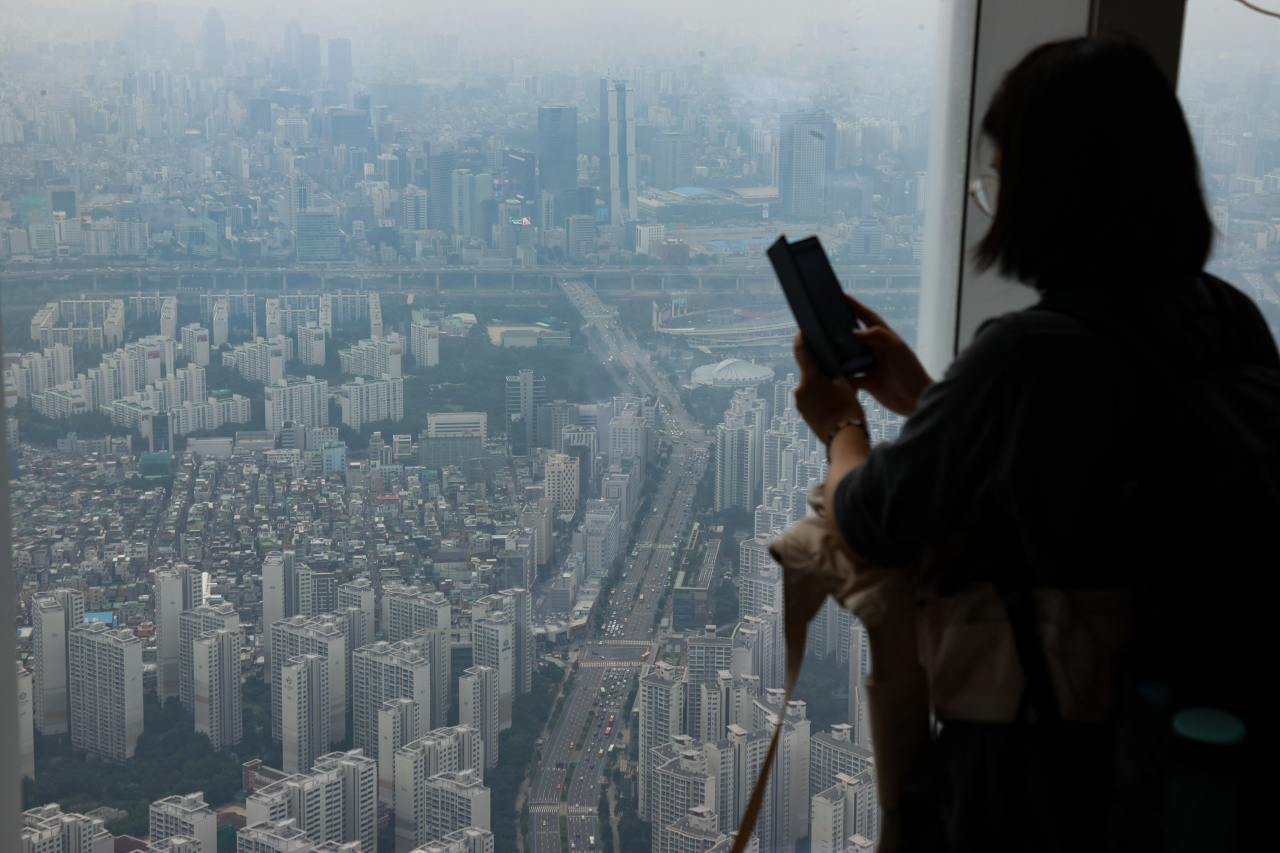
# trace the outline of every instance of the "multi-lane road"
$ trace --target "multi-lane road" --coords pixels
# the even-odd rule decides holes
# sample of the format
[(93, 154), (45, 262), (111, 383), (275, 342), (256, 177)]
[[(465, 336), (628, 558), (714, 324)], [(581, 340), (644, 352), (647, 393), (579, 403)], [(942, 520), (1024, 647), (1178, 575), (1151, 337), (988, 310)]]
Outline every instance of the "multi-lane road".
[(619, 360), (642, 394), (657, 396), (663, 404), (663, 427), (672, 446), (671, 455), (631, 553), (626, 554), (620, 584), (603, 593), (609, 606), (591, 626), (590, 636), (580, 650), (574, 688), (547, 743), (529, 795), (532, 853), (558, 853), (561, 848), (560, 817), (565, 817), (571, 851), (588, 851), (593, 837), (599, 847), (601, 830), (597, 813), (604, 768), (611, 748), (625, 749), (627, 743), (619, 736), (629, 721), (622, 717), (623, 706), (641, 665), (655, 659), (662, 632), (655, 628), (656, 608), (670, 579), (675, 553), (690, 524), (689, 506), (707, 460), (707, 439), (682, 407), (677, 392), (654, 370), (648, 358), (586, 284), (565, 283), (565, 293), (599, 335), (590, 345), (601, 361)]

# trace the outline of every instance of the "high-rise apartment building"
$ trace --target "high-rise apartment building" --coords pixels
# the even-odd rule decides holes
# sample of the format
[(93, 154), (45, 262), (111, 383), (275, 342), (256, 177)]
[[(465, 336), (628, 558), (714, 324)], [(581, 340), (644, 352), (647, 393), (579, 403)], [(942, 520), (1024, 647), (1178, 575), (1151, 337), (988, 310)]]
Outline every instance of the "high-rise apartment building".
[(826, 175), (834, 167), (835, 141), (835, 128), (833, 119), (820, 109), (783, 114), (780, 119), (778, 180), (781, 214), (790, 219), (815, 219), (825, 214), (825, 189)]
[(404, 340), (399, 334), (393, 332), (385, 337), (361, 341), (349, 348), (339, 351), (342, 372), (369, 378), (379, 378), (387, 376), (394, 378), (402, 377), (402, 356), (405, 349)]
[(280, 335), (267, 339), (258, 338), (253, 342), (238, 345), (231, 350), (222, 352), (222, 364), (237, 370), (243, 377), (251, 381), (261, 382), (265, 385), (279, 385), (284, 379), (285, 363), (294, 357), (294, 345), (292, 339)]
[(35, 730), (45, 735), (62, 734), (70, 730), (69, 678), (70, 672), (70, 631), (84, 623), (84, 594), (68, 588), (60, 588), (33, 596), (31, 606), (33, 627), (32, 632), (33, 664), (33, 717)]
[[(233, 605), (214, 596), (208, 604), (202, 604), (180, 613), (178, 618), (179, 696), (185, 709), (196, 713), (196, 662), (194, 648), (196, 640), (210, 632), (225, 631), (234, 636), (234, 650), (238, 656), (240, 623), (238, 614)], [(239, 681), (238, 661), (235, 668), (237, 685)]]
[(339, 399), (342, 415), (342, 422), (354, 430), (360, 431), (368, 424), (384, 420), (398, 421), (404, 418), (403, 378), (384, 377), (370, 380), (358, 378), (341, 386), (341, 395)]
[(593, 216), (586, 214), (575, 214), (566, 217), (566, 237), (568, 245), (568, 252), (571, 258), (580, 261), (597, 252), (596, 227), (596, 221)]
[(869, 768), (856, 774), (839, 773), (830, 787), (814, 795), (811, 801), (812, 830), (811, 849), (814, 853), (847, 853), (851, 851), (870, 851), (879, 834), (880, 814), (874, 768)]
[(491, 667), (480, 665), (466, 669), (459, 679), (459, 721), (461, 725), (476, 729), (484, 746), (484, 757), (483, 766), (486, 770), (497, 765), (499, 747), (498, 734), (500, 730), (498, 684), (498, 673)]
[(448, 599), (439, 592), (424, 593), (414, 586), (385, 583), (382, 588), (381, 615), (381, 629), (385, 640), (393, 644), (408, 639), (429, 642), (426, 652), (431, 662), (433, 683), (431, 694), (429, 714), (424, 714), (424, 724), (431, 729), (446, 726), (450, 699), (450, 646), (449, 639), (451, 610)]
[(183, 353), (191, 365), (202, 367), (208, 366), (210, 362), (210, 334), (208, 330), (198, 324), (190, 324), (182, 328), (181, 333)]
[(308, 375), (304, 378), (289, 377), (264, 386), (265, 428), (276, 433), (282, 428), (285, 421), (291, 421), (309, 427), (323, 427), (328, 425), (328, 381)]
[(355, 608), (359, 613), (355, 635), (356, 641), (352, 651), (375, 642), (376, 596), (372, 583), (366, 578), (357, 578), (337, 587), (337, 601), (339, 609)]
[(19, 853), (114, 853), (114, 836), (104, 828), (104, 820), (72, 812), (63, 813), (60, 806), (54, 803), (24, 811), (19, 836)]
[[(378, 713), (389, 699), (408, 699), (417, 704), (421, 711), (417, 718), (425, 723), (430, 717), (433, 676), (431, 661), (432, 644), (429, 637), (412, 637), (395, 643), (377, 642), (357, 650), (352, 657), (353, 719), (353, 746), (372, 756), (378, 755)], [(404, 742), (416, 739), (421, 733), (415, 728), (402, 732)]]
[(194, 719), (196, 732), (207, 734), (214, 751), (239, 744), (243, 734), (243, 703), (240, 673), (240, 657), (241, 645), (239, 631), (222, 629), (205, 632), (192, 642)]
[(504, 613), (496, 613), (472, 619), (473, 659), (476, 665), (488, 667), (495, 671), (498, 687), (499, 731), (510, 728), (514, 688), (515, 667), (514, 654), (514, 622)]
[(532, 676), (536, 663), (536, 649), (533, 624), (532, 596), (528, 588), (506, 588), (497, 593), (477, 599), (472, 606), (472, 620), (500, 613), (508, 617), (513, 625), (513, 690), (515, 694), (529, 693), (532, 688)]
[(635, 138), (635, 93), (629, 81), (603, 78), (600, 83), (601, 149), (600, 157), (602, 190), (609, 192), (610, 206), (610, 224), (617, 226), (637, 220), (638, 192), (637, 188), (638, 166)]
[(644, 820), (652, 820), (651, 805), (655, 796), (653, 768), (653, 749), (668, 743), (683, 732), (687, 685), (685, 669), (661, 662), (643, 667), (639, 682), (636, 700), (639, 710), (639, 728), (631, 735), (638, 740), (638, 815)]
[(272, 668), (273, 738), (284, 743), (284, 770), (291, 773), (308, 771), (307, 760), (324, 752), (331, 743), (342, 741), (346, 735), (346, 673), (350, 657), (346, 647), (345, 617), (338, 614), (324, 614), (310, 619), (300, 616), (288, 617), (271, 625), (270, 635)]
[(440, 335), (438, 326), (415, 318), (410, 328), (410, 350), (418, 367), (438, 366), (439, 362), (439, 339)]
[(852, 741), (853, 726), (847, 724), (832, 725), (830, 732), (819, 732), (811, 735), (809, 766), (809, 796), (816, 796), (834, 784), (838, 774), (857, 775), (874, 766), (871, 749)]
[(397, 750), (394, 756), (396, 850), (413, 850), (425, 840), (425, 826), (419, 826), (427, 810), (427, 781), (441, 773), (483, 769), (484, 748), (479, 732), (466, 725), (436, 729)]
[(305, 328), (300, 326), (296, 329), (296, 349), (299, 361), (307, 365), (325, 365), (325, 352), (326, 334), (324, 329), (320, 328), (318, 323), (308, 323)]
[[(240, 850), (244, 851), (246, 834), (250, 829), (268, 836), (283, 821), (292, 821), (291, 828), (305, 834), (312, 844), (359, 842), (361, 853), (375, 853), (377, 804), (375, 762), (357, 749), (345, 752), (334, 752), (317, 757), (313, 768), (297, 773), (258, 789), (249, 795), (245, 804), (247, 827), (239, 832)], [(290, 850), (306, 851), (311, 848), (284, 848)], [(254, 848), (274, 851), (277, 847)]]
[(203, 799), (202, 791), (186, 795), (174, 795), (152, 802), (150, 809), (150, 841), (154, 843), (173, 837), (186, 837), (195, 840), (197, 853), (217, 853), (217, 816)]
[(580, 496), (580, 462), (578, 458), (561, 453), (552, 453), (544, 465), (544, 490), (546, 497), (552, 501), (555, 510), (566, 512), (575, 510)]
[(101, 621), (72, 628), (69, 634), (69, 702), (71, 741), (73, 746), (110, 761), (123, 762), (133, 756), (137, 741), (143, 730), (143, 694), (142, 641), (129, 629), (114, 630)]
[(750, 512), (760, 504), (763, 467), (764, 434), (768, 426), (767, 402), (757, 396), (755, 387), (736, 390), (724, 420), (717, 428), (716, 479), (715, 505), (717, 509), (738, 506)]
[(416, 833), (420, 843), (443, 837), (453, 832), (470, 827), (490, 829), (490, 789), (483, 784), (481, 770), (468, 768), (463, 770), (441, 772), (427, 779), (425, 785), (425, 801), (423, 814), (417, 822)]
[(376, 712), (375, 739), (378, 748), (375, 756), (378, 766), (378, 798), (381, 806), (394, 807), (395, 788), (394, 775), (394, 756), (397, 751), (417, 739), (426, 727), (423, 721), (426, 711), (418, 702), (408, 698), (394, 698), (383, 702)]

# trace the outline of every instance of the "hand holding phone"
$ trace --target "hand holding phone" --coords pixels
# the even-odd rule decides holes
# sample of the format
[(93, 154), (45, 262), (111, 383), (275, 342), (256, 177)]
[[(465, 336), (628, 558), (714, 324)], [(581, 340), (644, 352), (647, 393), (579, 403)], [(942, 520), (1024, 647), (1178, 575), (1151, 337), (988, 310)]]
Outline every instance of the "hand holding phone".
[(810, 353), (822, 372), (831, 379), (865, 373), (875, 368), (876, 360), (873, 351), (854, 334), (858, 320), (817, 237), (812, 237), (789, 245), (784, 234), (768, 250), (769, 257)]

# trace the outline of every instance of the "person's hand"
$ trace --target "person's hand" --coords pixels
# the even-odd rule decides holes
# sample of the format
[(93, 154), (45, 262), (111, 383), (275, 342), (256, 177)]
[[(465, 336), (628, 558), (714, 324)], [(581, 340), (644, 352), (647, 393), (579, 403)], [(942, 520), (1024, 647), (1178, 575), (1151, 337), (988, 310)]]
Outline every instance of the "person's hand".
[(884, 407), (903, 416), (914, 414), (920, 395), (933, 381), (915, 354), (902, 338), (876, 313), (850, 296), (845, 295), (855, 315), (865, 328), (854, 330), (854, 335), (871, 349), (878, 366), (864, 374), (849, 377), (849, 382), (853, 388), (867, 391)]
[(794, 351), (796, 360), (801, 372), (799, 384), (794, 389), (796, 408), (819, 440), (825, 444), (833, 428), (843, 419), (854, 418), (865, 421), (865, 414), (855, 389), (848, 378), (842, 377), (832, 380), (823, 373), (809, 351), (801, 333), (797, 332), (794, 339)]

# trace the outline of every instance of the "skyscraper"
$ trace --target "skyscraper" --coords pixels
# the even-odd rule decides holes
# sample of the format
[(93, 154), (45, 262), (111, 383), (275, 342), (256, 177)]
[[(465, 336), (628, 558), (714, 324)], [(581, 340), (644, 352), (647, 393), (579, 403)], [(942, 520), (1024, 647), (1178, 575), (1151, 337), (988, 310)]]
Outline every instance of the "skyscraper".
[[(429, 813), (433, 805), (439, 805), (439, 775), (466, 771), (480, 771), (484, 749), (478, 732), (471, 727), (461, 726), (437, 729), (398, 750), (394, 756), (396, 849), (406, 851), (415, 849), (437, 835), (439, 824), (429, 819)], [(485, 789), (486, 808), (475, 826), (488, 828), (487, 789)]]
[(227, 61), (225, 27), (222, 19), (216, 8), (210, 7), (207, 14), (203, 27), (205, 54), (205, 72), (212, 76), (221, 76)]
[(301, 33), (298, 38), (297, 47), (297, 65), (299, 76), (302, 81), (318, 81), (321, 77), (321, 64), (320, 43), (318, 34), (310, 33)]
[(825, 211), (825, 183), (829, 160), (833, 161), (834, 153), (833, 122), (822, 109), (783, 114), (780, 121), (778, 185), (782, 215), (794, 219), (810, 219), (820, 217)]
[(601, 150), (600, 164), (602, 189), (608, 189), (610, 201), (610, 224), (619, 225), (638, 219), (637, 162), (635, 141), (634, 92), (629, 81), (604, 78), (600, 82)]
[(342, 38), (328, 39), (328, 81), (340, 89), (350, 83), (352, 79), (352, 47), (350, 39)]
[[(551, 193), (555, 209), (568, 210), (573, 206), (568, 203), (568, 196), (577, 187), (577, 107), (539, 107), (538, 119), (538, 191)], [(550, 221), (540, 223), (543, 229), (554, 227), (557, 223)]]
[(650, 185), (660, 190), (669, 190), (693, 185), (694, 157), (693, 139), (678, 133), (665, 133), (654, 137), (650, 143), (651, 161)]
[[(536, 444), (537, 434), (536, 419), (538, 408), (546, 402), (546, 377), (535, 377), (532, 370), (524, 369), (515, 376), (506, 376), (506, 418), (508, 426), (508, 441), (514, 446), (525, 448), (525, 452)], [(522, 434), (517, 436), (511, 434), (512, 428), (521, 430)]]
[(452, 228), (452, 188), (453, 174), (457, 157), (454, 145), (447, 143), (434, 143), (428, 155), (428, 198), (429, 224), (430, 229), (450, 232)]
[(535, 667), (536, 652), (533, 627), (532, 596), (527, 588), (509, 588), (476, 600), (472, 606), (473, 621), (487, 615), (501, 613), (509, 618), (513, 626), (513, 664), (515, 668), (512, 682), (514, 694), (528, 693), (532, 688), (532, 674)]
[(114, 630), (105, 623), (96, 621), (72, 629), (69, 633), (70, 665), (69, 669), (71, 734), (72, 745), (110, 761), (123, 762), (133, 756), (137, 741), (143, 730), (143, 692), (142, 641), (129, 629)]
[(174, 795), (153, 802), (150, 807), (150, 841), (154, 843), (177, 836), (195, 839), (198, 843), (200, 852), (217, 849), (217, 816), (209, 807), (200, 792), (185, 795)]

